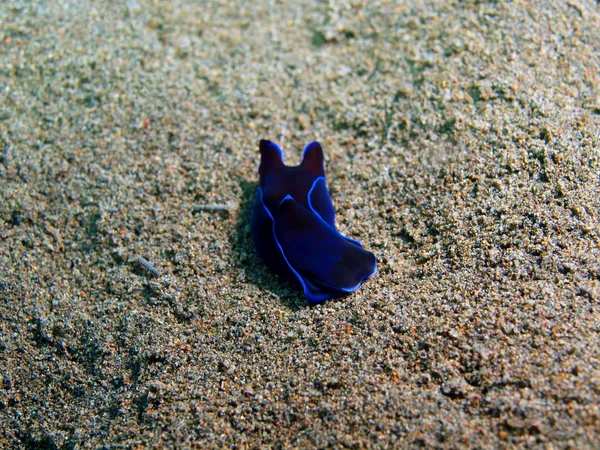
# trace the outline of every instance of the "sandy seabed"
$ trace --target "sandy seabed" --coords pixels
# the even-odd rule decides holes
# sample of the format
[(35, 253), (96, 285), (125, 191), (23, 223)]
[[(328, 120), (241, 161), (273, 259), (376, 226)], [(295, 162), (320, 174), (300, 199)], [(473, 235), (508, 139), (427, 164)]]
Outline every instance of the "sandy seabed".
[[(600, 448), (600, 11), (595, 1), (258, 1), (240, 5), (224, 1), (102, 1), (4, 1), (0, 10), (0, 447), (61, 449), (170, 447), (301, 448)], [(325, 149), (328, 180), (340, 230), (376, 253), (379, 273), (354, 294), (309, 309), (300, 291), (282, 282), (260, 263), (249, 239), (249, 214), (257, 186), (258, 140), (268, 138), (284, 147), (288, 163), (298, 163), (305, 143), (318, 139)], [(141, 256), (156, 268), (157, 277), (137, 262)]]

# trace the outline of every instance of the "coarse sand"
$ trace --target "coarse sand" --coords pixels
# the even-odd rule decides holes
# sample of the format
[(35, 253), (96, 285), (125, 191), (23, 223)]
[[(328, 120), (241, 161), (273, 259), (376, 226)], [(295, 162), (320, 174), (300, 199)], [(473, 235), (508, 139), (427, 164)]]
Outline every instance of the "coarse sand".
[[(18, 1), (0, 3), (0, 447), (61, 449), (170, 447), (231, 448), (600, 448), (600, 10), (595, 0), (485, 1), (392, 0), (264, 1)], [(319, 139), (325, 150), (328, 179), (340, 230), (377, 254), (380, 272), (352, 295), (308, 308), (300, 291), (273, 276), (258, 259), (249, 238), (249, 214), (257, 186), (258, 142), (262, 137), (281, 144), (289, 163), (298, 163), (305, 143)]]

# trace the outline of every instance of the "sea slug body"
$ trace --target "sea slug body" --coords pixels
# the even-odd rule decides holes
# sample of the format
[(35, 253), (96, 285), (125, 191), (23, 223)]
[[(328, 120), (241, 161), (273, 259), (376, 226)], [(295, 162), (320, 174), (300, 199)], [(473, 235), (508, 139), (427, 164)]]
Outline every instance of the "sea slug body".
[(323, 151), (319, 142), (312, 142), (304, 148), (302, 164), (291, 168), (283, 163), (283, 151), (272, 141), (260, 140), (261, 161), (259, 169), (260, 184), (252, 211), (251, 224), (251, 236), (259, 255), (270, 269), (288, 281), (302, 287), (308, 304), (316, 304), (354, 291), (366, 280), (374, 276), (377, 270), (377, 262), (373, 253), (365, 250), (359, 242), (343, 235), (336, 230), (334, 209), (326, 183)]

